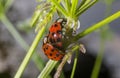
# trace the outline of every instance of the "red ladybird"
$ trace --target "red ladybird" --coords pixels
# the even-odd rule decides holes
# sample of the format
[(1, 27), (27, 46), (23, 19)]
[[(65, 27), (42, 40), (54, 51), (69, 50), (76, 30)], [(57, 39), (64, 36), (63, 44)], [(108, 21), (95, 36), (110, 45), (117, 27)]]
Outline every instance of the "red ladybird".
[(50, 59), (57, 61), (61, 60), (64, 56), (64, 53), (56, 48), (52, 45), (49, 43), (48, 44), (47, 37), (44, 38), (44, 39), (42, 48), (46, 56)]
[(62, 40), (64, 36), (63, 31), (64, 27), (66, 23), (66, 20), (61, 18), (60, 18), (50, 27), (48, 37), (48, 41), (55, 47), (59, 49), (62, 49)]
[(64, 19), (59, 19), (50, 27), (48, 36), (44, 38), (43, 44), (42, 48), (45, 54), (49, 59), (56, 60), (57, 61), (62, 59), (65, 54), (63, 49), (62, 48), (62, 41), (64, 34), (63, 36), (63, 32), (62, 28), (63, 30), (65, 23), (66, 25), (66, 20)]

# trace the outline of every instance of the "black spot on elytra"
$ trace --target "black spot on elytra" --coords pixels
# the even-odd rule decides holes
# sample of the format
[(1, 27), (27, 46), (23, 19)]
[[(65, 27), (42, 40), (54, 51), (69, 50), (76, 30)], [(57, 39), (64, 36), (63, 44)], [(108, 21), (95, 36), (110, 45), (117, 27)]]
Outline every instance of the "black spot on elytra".
[(53, 31), (52, 35), (53, 37), (55, 33)]
[(55, 24), (54, 27), (57, 27), (59, 25)]
[(51, 56), (52, 56), (51, 52), (50, 55)]
[(51, 52), (54, 52), (56, 50), (52, 49), (51, 48)]
[(60, 54), (59, 55), (57, 52), (56, 57), (59, 57)]
[(46, 46), (45, 49), (48, 50), (48, 46)]

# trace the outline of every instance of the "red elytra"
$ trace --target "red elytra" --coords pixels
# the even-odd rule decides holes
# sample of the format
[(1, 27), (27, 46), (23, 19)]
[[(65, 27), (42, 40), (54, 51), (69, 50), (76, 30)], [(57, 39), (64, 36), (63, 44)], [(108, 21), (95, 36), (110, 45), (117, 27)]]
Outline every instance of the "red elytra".
[(57, 49), (50, 44), (48, 43), (44, 44), (43, 44), (42, 48), (46, 56), (50, 59), (57, 61), (61, 60), (64, 56), (65, 55), (61, 52), (59, 52), (61, 51)]
[(63, 20), (60, 19), (60, 21), (58, 20), (53, 24), (52, 25), (49, 30), (49, 32), (48, 36), (44, 38), (43, 44), (42, 48), (46, 56), (50, 59), (57, 61), (61, 60), (63, 58), (65, 54), (66, 53), (62, 52), (62, 35), (63, 37), (62, 30), (63, 26), (62, 25)]
[(65, 54), (53, 46), (52, 44), (48, 43), (48, 38), (46, 36), (44, 39), (42, 48), (46, 56), (50, 59), (57, 61), (61, 60), (64, 56)]

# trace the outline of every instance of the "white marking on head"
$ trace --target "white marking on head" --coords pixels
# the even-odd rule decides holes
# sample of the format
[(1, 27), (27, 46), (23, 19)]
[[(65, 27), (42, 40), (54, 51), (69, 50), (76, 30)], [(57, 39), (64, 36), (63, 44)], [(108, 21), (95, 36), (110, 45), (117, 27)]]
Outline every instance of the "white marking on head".
[(45, 37), (43, 41), (45, 43), (47, 43), (47, 37)]
[(58, 22), (62, 22), (63, 20), (64, 19), (60, 18), (56, 21)]

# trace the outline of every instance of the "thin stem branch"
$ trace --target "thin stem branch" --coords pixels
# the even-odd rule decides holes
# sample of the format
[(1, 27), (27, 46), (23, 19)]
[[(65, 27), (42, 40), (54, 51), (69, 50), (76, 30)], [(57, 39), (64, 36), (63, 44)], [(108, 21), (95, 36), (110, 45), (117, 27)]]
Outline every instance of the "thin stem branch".
[(83, 5), (82, 9), (81, 6), (78, 12), (77, 12), (76, 16), (79, 17), (80, 13), (81, 14), (88, 9), (98, 1), (99, 0), (93, 0), (93, 1), (84, 5)]
[(74, 61), (73, 65), (74, 63), (72, 71), (71, 76), (70, 78), (74, 78), (74, 75), (77, 64), (78, 56), (78, 52), (77, 50), (76, 55)]
[(27, 54), (24, 59), (16, 74), (14, 78), (20, 78), (28, 63), (36, 48), (39, 42), (42, 37), (43, 34), (45, 30), (45, 26), (43, 27), (42, 28), (38, 33), (30, 48), (28, 52), (27, 53)]
[(115, 20), (116, 19), (120, 17), (120, 11), (119, 11), (114, 14), (110, 16), (98, 23), (92, 26), (91, 26), (82, 32), (75, 36), (74, 41), (78, 40), (83, 37), (91, 33), (97, 29), (101, 27), (106, 26), (104, 25), (110, 23), (110, 22)]
[(68, 16), (68, 14), (66, 10), (55, 0), (51, 0), (51, 1), (55, 6), (64, 16)]
[(58, 61), (49, 60), (44, 68), (38, 77), (39, 78), (47, 78), (49, 74), (56, 65), (57, 65)]
[[(106, 25), (106, 28), (104, 27), (104, 29), (103, 28), (101, 29), (100, 34), (101, 36), (100, 36), (100, 48), (94, 65), (93, 71), (92, 71), (91, 78), (98, 78), (99, 75), (100, 69), (101, 68), (102, 60), (104, 56), (105, 44), (107, 38), (108, 38), (108, 36), (110, 33), (108, 33), (110, 31), (108, 27), (109, 25)], [(112, 7), (112, 1), (109, 3), (108, 4), (106, 3), (106, 12), (105, 12), (105, 17), (107, 17), (108, 15), (110, 15), (111, 12), (111, 7)], [(107, 34), (106, 34), (107, 33)]]
[[(98, 78), (98, 77), (100, 70), (101, 66), (104, 53), (105, 46), (105, 42), (104, 35), (102, 32), (101, 35), (100, 47), (97, 57), (95, 61), (94, 67), (91, 75), (91, 78)], [(102, 36), (103, 36), (103, 37), (102, 38)]]
[(77, 9), (79, 9), (85, 4), (87, 0), (82, 0), (79, 5)]
[(4, 25), (5, 25), (8, 30), (12, 35), (15, 39), (15, 41), (16, 39), (18, 43), (23, 46), (23, 47), (26, 51), (28, 48), (29, 47), (24, 45), (26, 45), (26, 43), (22, 38), (19, 33), (18, 33), (14, 27), (7, 18), (5, 14), (2, 14), (0, 17), (0, 19)]
[(71, 14), (69, 15), (73, 15), (70, 17), (76, 18), (74, 17), (75, 15), (74, 14), (76, 13), (77, 3), (78, 5), (78, 0), (72, 0), (71, 4), (72, 2), (72, 4), (70, 12)]
[(71, 6), (70, 0), (65, 0), (65, 2), (68, 14), (70, 11), (70, 4)]

